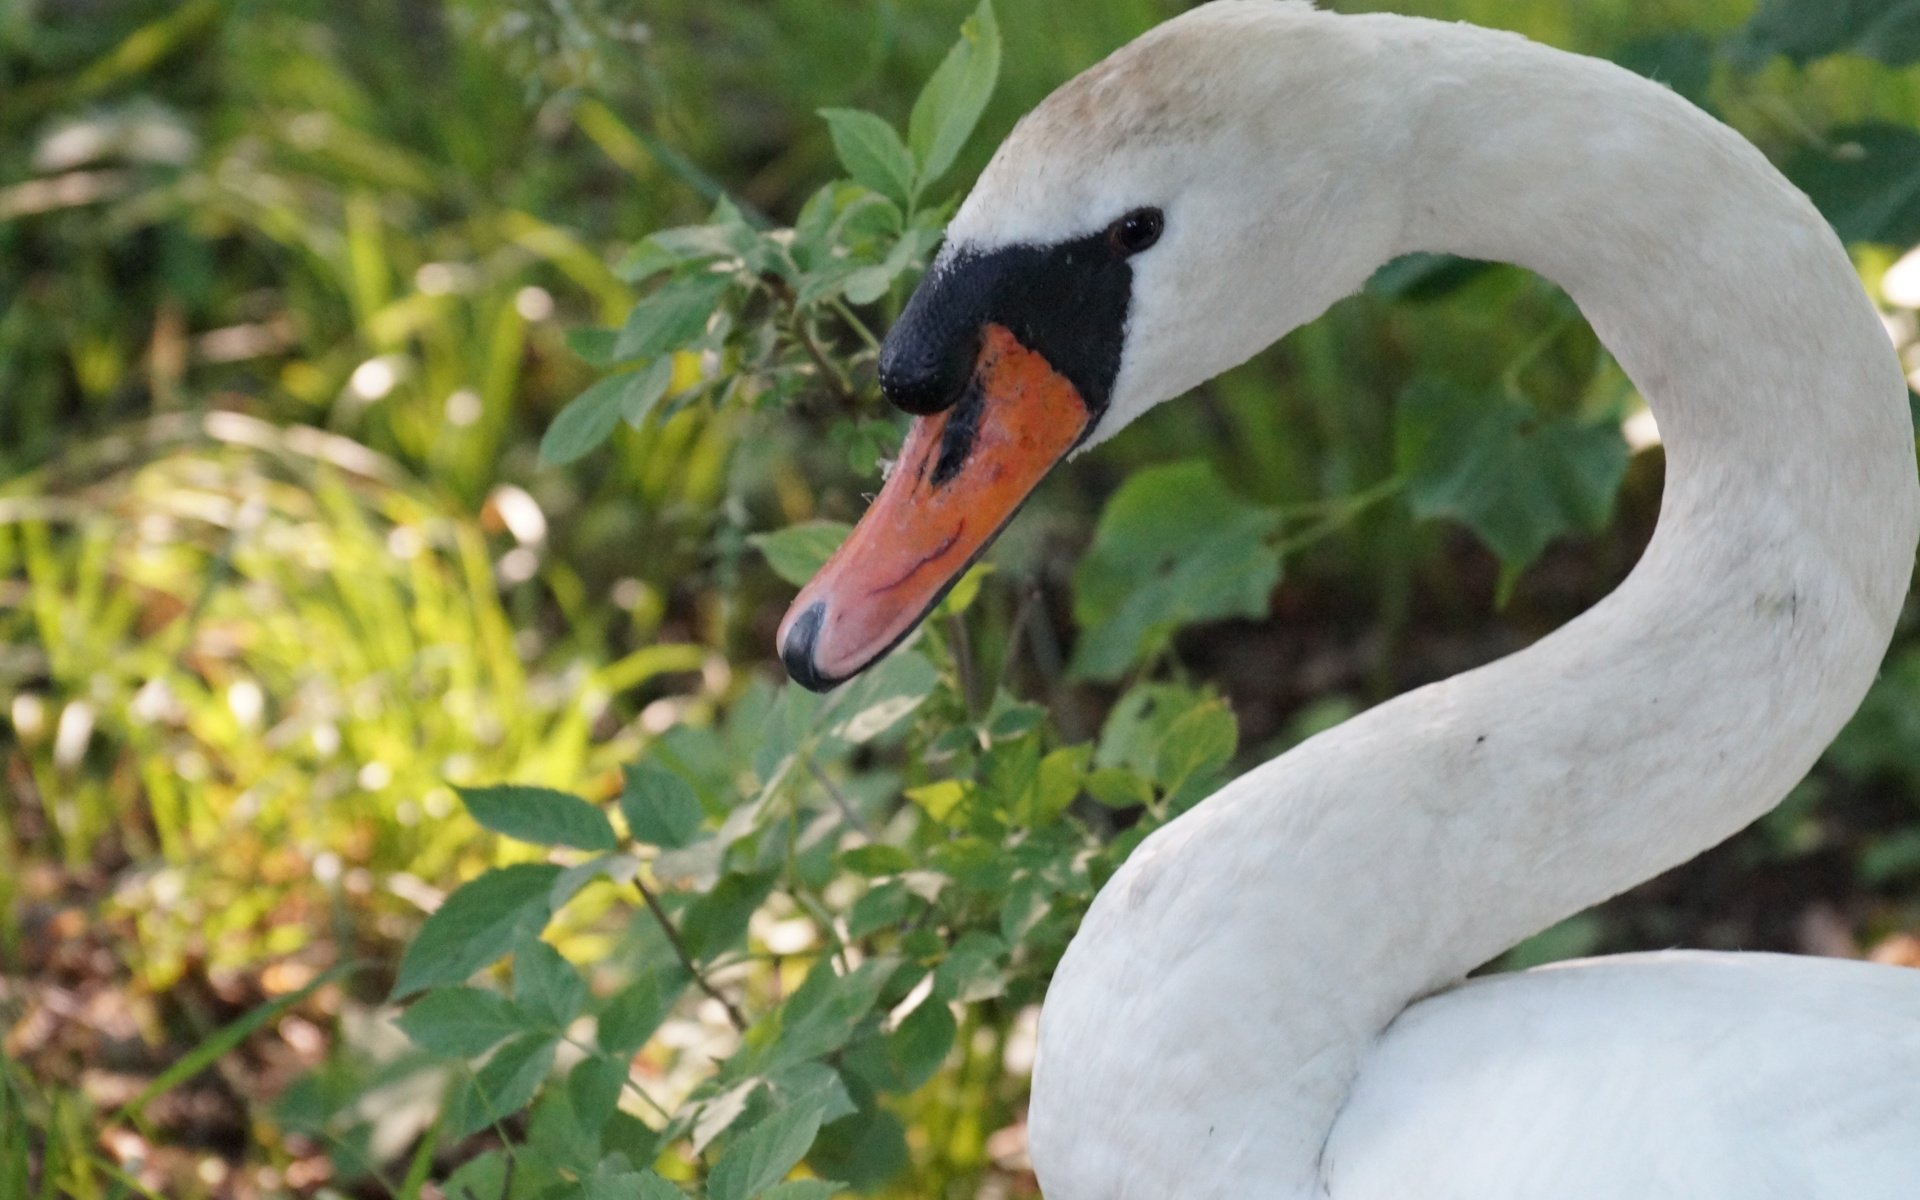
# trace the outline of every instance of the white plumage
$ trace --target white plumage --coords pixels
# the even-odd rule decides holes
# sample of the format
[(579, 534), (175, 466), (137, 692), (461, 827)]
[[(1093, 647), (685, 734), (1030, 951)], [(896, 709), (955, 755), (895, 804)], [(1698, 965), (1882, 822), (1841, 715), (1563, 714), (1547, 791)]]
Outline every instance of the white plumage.
[(1424, 249), (1518, 262), (1565, 287), (1656, 410), (1669, 458), (1662, 522), (1639, 568), (1610, 598), (1524, 653), (1386, 703), (1243, 777), (1147, 841), (1101, 893), (1059, 970), (1044, 1011), (1030, 1122), (1034, 1161), (1049, 1200), (1800, 1198), (1920, 1198), (1920, 972), (1761, 955), (1657, 954), (1582, 963), (1462, 985), (1464, 975), (1517, 941), (1717, 843), (1779, 802), (1849, 716), (1875, 674), (1906, 593), (1920, 519), (1910, 418), (1899, 367), (1841, 246), (1814, 209), (1743, 140), (1668, 91), (1615, 67), (1484, 30), (1388, 16), (1341, 17), (1286, 0), (1218, 0), (1164, 25), (1065, 87), (1016, 128), (952, 223), (948, 253), (1080, 236), (1144, 204), (1166, 211), (1162, 241), (1135, 261), (1128, 334), (1112, 402), (1095, 440), (1317, 315), (1395, 254)]

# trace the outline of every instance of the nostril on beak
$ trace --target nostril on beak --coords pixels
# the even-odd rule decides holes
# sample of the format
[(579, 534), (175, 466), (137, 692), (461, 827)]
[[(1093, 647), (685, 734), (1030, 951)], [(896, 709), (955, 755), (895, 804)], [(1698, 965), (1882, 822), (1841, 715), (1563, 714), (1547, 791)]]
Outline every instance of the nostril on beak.
[(878, 375), (882, 391), (895, 407), (920, 417), (939, 413), (953, 406), (961, 397), (973, 373), (980, 340), (976, 331), (973, 336), (956, 336), (951, 330), (931, 328), (929, 322), (910, 308), (885, 339), (878, 363)]
[(782, 642), (781, 655), (783, 663), (792, 679), (809, 690), (820, 693), (828, 691), (840, 681), (828, 678), (819, 671), (814, 659), (815, 647), (824, 622), (826, 605), (824, 601), (816, 601), (793, 620)]

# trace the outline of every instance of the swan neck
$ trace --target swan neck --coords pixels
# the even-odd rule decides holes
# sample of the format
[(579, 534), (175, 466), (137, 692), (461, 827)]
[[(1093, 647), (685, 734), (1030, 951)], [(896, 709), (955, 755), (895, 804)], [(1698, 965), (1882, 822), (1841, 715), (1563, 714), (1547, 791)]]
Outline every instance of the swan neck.
[[(1057, 974), (1043, 1021), (1032, 1117), (1033, 1152), (1050, 1197), (1236, 1196), (1255, 1178), (1280, 1197), (1319, 1195), (1320, 1151), (1370, 1046), (1397, 1014), (1526, 938), (1721, 841), (1778, 803), (1850, 716), (1875, 674), (1906, 593), (1920, 517), (1907, 393), (1894, 354), (1843, 248), (1817, 213), (1747, 142), (1671, 93), (1615, 67), (1469, 27), (1390, 18), (1330, 18), (1370, 32), (1376, 94), (1397, 96), (1404, 195), (1398, 252), (1439, 251), (1520, 264), (1564, 287), (1652, 407), (1665, 440), (1668, 473), (1659, 528), (1635, 572), (1602, 603), (1521, 653), (1381, 705), (1247, 774), (1147, 840), (1100, 895)], [(1150, 1146), (1115, 1176), (1095, 1156), (1128, 1145)]]

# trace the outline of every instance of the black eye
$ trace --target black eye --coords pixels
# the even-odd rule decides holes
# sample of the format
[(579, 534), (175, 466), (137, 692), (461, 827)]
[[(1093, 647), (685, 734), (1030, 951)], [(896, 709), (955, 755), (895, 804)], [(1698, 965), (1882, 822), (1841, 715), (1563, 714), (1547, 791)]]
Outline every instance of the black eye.
[(1157, 242), (1164, 228), (1164, 216), (1158, 208), (1143, 208), (1131, 211), (1110, 226), (1108, 232), (1109, 243), (1114, 250), (1124, 255), (1133, 255), (1148, 249)]

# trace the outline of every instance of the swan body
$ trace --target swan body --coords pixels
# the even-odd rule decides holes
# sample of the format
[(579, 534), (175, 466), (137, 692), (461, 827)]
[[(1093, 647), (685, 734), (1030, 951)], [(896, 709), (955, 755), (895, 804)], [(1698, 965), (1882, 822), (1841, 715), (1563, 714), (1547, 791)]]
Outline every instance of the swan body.
[[(877, 655), (966, 547), (1003, 521), (1006, 470), (1038, 471), (1309, 321), (1397, 254), (1432, 250), (1519, 263), (1564, 287), (1656, 411), (1668, 455), (1661, 522), (1640, 564), (1613, 595), (1522, 653), (1384, 703), (1243, 776), (1145, 841), (1100, 893), (1060, 966), (1044, 1007), (1029, 1123), (1033, 1162), (1048, 1200), (1551, 1200), (1920, 1197), (1920, 971), (1763, 955), (1672, 953), (1602, 959), (1462, 984), (1468, 973), (1526, 937), (1718, 843), (1775, 805), (1814, 762), (1872, 682), (1906, 595), (1920, 520), (1911, 420), (1898, 362), (1840, 244), (1816, 211), (1747, 142), (1664, 88), (1610, 65), (1466, 25), (1320, 12), (1297, 0), (1216, 0), (1161, 26), (1059, 90), (1015, 128), (953, 220), (946, 245), (882, 355), (882, 382), (925, 416), (862, 527), (797, 602), (781, 640), (795, 677), (824, 686)], [(878, 587), (848, 582), (877, 545), (934, 539)], [(1119, 296), (1123, 318), (1104, 340), (1056, 323)]]

